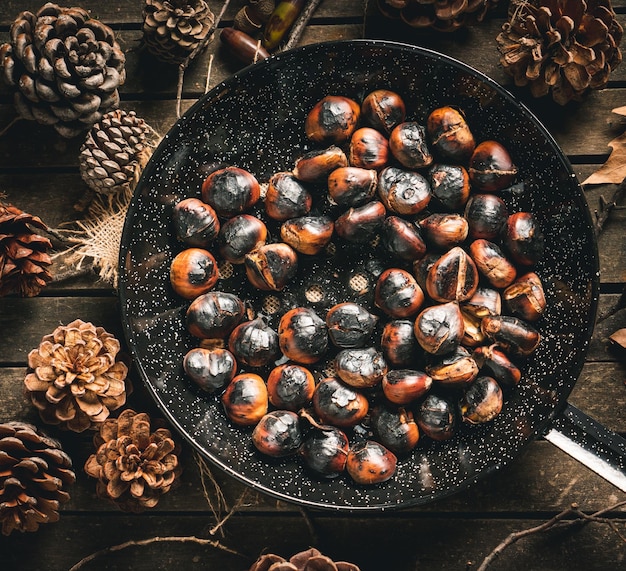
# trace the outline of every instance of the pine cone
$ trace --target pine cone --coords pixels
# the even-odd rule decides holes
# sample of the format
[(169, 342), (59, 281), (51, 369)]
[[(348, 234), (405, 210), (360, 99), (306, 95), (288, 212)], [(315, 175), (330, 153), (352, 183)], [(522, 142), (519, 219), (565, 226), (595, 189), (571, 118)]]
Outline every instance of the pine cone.
[(378, 0), (378, 6), (382, 14), (388, 18), (400, 19), (413, 28), (429, 28), (439, 31), (452, 32), (471, 23), (480, 22), (484, 19), (487, 12), (497, 5), (498, 0)]
[(88, 186), (95, 191), (102, 194), (114, 194), (131, 189), (137, 177), (149, 159), (156, 144), (156, 133), (144, 120), (136, 116), (134, 111), (128, 112), (118, 109), (108, 113), (92, 127), (80, 149), (79, 160), (81, 176)]
[(145, 0), (143, 15), (144, 19), (143, 26), (144, 40), (150, 52), (158, 59), (167, 63), (179, 64), (185, 61), (197, 48), (207, 46), (213, 30), (215, 17), (205, 0)]
[(563, 105), (572, 100), (579, 101), (589, 89), (601, 89), (607, 85), (610, 73), (623, 61), (619, 46), (623, 32), (609, 0), (551, 0), (538, 2), (523, 2), (511, 6), (512, 10), (510, 21), (504, 24), (501, 32), (496, 39), (501, 56), (500, 61), (506, 73), (513, 77), (516, 86), (529, 86), (531, 93), (534, 97), (541, 97), (550, 93), (556, 102)]
[(26, 423), (14, 422), (0, 423), (0, 519), (3, 535), (10, 535), (15, 529), (21, 532), (37, 530), (40, 524), (57, 522), (59, 518), (59, 504), (69, 501), (69, 495), (65, 489), (76, 480), (70, 457), (62, 451), (59, 443), (39, 432), (35, 426)]
[(98, 479), (96, 491), (99, 498), (112, 500), (120, 509), (137, 513), (153, 507), (157, 504), (161, 496), (169, 491), (182, 469), (178, 461), (179, 447), (174, 441), (169, 430), (161, 426), (151, 433), (151, 420), (148, 414), (126, 409), (120, 415), (118, 419), (109, 419), (104, 422), (94, 437), (94, 444), (97, 451), (87, 459), (84, 469), (88, 475)]
[(312, 548), (298, 553), (292, 556), (288, 561), (280, 556), (273, 554), (266, 554), (261, 556), (252, 566), (248, 571), (360, 571), (360, 568), (354, 564), (342, 561), (335, 562), (328, 557), (321, 554), (316, 548)]
[(50, 240), (35, 233), (32, 228), (46, 229), (47, 227), (40, 218), (26, 213), (11, 205), (5, 205), (0, 202), (0, 297), (10, 293), (17, 293), (24, 297), (31, 297), (37, 295), (40, 291), (52, 278), (48, 268), (53, 263), (47, 252), (52, 246)]
[(51, 334), (44, 336), (38, 348), (31, 351), (28, 356), (29, 372), (25, 379), (26, 390), (44, 422), (77, 432), (95, 427), (108, 418), (110, 412), (122, 406), (127, 398), (125, 380), (128, 370), (126, 364), (117, 359), (120, 348), (120, 341), (100, 327), (78, 320), (66, 326), (59, 326)]
[(101, 118), (103, 114), (119, 105), (118, 87), (125, 81), (125, 57), (116, 41), (112, 29), (96, 20), (89, 18), (89, 14), (81, 8), (62, 8), (52, 3), (46, 3), (36, 14), (26, 11), (20, 13), (10, 28), (10, 42), (0, 45), (0, 66), (5, 82), (14, 89), (14, 104), (21, 117), (54, 127), (61, 136), (71, 138), (87, 129)]

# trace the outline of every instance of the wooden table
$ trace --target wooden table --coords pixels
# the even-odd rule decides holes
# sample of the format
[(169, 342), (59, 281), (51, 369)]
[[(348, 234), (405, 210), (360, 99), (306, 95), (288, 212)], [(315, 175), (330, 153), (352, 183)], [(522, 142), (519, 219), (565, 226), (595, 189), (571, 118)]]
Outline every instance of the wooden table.
[[(38, 532), (0, 538), (0, 568), (25, 571), (67, 569), (93, 552), (129, 541), (140, 542), (156, 536), (191, 536), (216, 540), (246, 556), (242, 558), (195, 542), (166, 542), (132, 547), (107, 554), (85, 565), (83, 569), (245, 569), (264, 550), (288, 556), (313, 544), (332, 557), (357, 562), (363, 570), (466, 569), (470, 561), (476, 566), (508, 533), (536, 526), (575, 502), (586, 512), (593, 512), (625, 499), (624, 494), (547, 442), (535, 441), (508, 467), (455, 496), (420, 508), (365, 516), (309, 512), (249, 490), (216, 470), (203, 484), (192, 449), (184, 448), (182, 485), (165, 496), (156, 508), (141, 515), (125, 514), (95, 496), (95, 482), (81, 470), (92, 449), (91, 437), (52, 431), (72, 457), (78, 478), (58, 523), (42, 526)], [(0, 421), (22, 420), (42, 425), (22, 392), (27, 354), (54, 328), (78, 318), (98, 324), (122, 339), (118, 297), (112, 288), (92, 275), (48, 287), (37, 298), (0, 298)], [(8, 201), (42, 218), (53, 228), (78, 216), (72, 208), (86, 190), (78, 171), (77, 152), (82, 140), (61, 141), (52, 130), (22, 121), (0, 138), (0, 188)], [(608, 158), (608, 142), (625, 130), (626, 122), (610, 111), (626, 103), (626, 67), (624, 63), (614, 74), (607, 89), (591, 93), (583, 103), (560, 107), (519, 94), (554, 134), (582, 181)], [(136, 51), (141, 37), (141, 2), (84, 0), (80, 4), (115, 30), (127, 55), (127, 80), (122, 90), (122, 109), (134, 110), (162, 134), (175, 122), (176, 70), (156, 63), (147, 53)], [(534, 535), (506, 550), (493, 569), (599, 570), (617, 567), (626, 560), (626, 546), (607, 525), (592, 524), (574, 530)], [(626, 310), (619, 309), (611, 315), (599, 318), (583, 372), (569, 401), (614, 431), (626, 433), (625, 363), (609, 348), (608, 335), (626, 325)], [(463, 60), (507, 86), (512, 85), (499, 66), (494, 39), (504, 20), (504, 9), (483, 24), (453, 35), (413, 34), (410, 39)], [(600, 316), (618, 305), (626, 282), (626, 212), (615, 209), (600, 237), (601, 279)], [(325, 1), (319, 7), (301, 43), (363, 37), (363, 3), (357, 0)], [(215, 54), (210, 80), (211, 87), (238, 70), (240, 66), (216, 39), (186, 72), (182, 102), (185, 109), (204, 92), (209, 54)], [(9, 24), (21, 9), (38, 9), (39, 0), (3, 0), (0, 4), (0, 41), (7, 39)], [(159, 415), (138, 378), (134, 376), (135, 389), (129, 405)], [(7, 89), (0, 90), (0, 128), (15, 116)], [(407, 39), (397, 28), (370, 26), (366, 33), (394, 39)], [(588, 189), (589, 207), (596, 210), (600, 194), (609, 199), (614, 186)], [(229, 25), (244, 0), (231, 2), (221, 25)], [(622, 24), (626, 27), (626, 1), (616, 1)], [(216, 531), (215, 526), (240, 501), (238, 509)], [(222, 2), (209, 1), (216, 15)], [(624, 521), (625, 512), (608, 514)], [(216, 485), (224, 496), (220, 504)]]

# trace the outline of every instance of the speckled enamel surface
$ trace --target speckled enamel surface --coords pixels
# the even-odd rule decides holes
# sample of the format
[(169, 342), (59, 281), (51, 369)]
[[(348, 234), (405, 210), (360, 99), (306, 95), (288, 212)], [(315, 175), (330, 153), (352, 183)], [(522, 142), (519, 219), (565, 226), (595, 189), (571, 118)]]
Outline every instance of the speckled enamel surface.
[[(434, 52), (397, 44), (364, 40), (315, 45), (278, 55), (247, 69), (211, 90), (176, 123), (155, 153), (138, 185), (126, 223), (120, 256), (122, 312), (126, 335), (142, 376), (164, 414), (207, 459), (248, 485), (282, 499), (314, 507), (356, 510), (378, 510), (421, 504), (454, 492), (511, 461), (528, 441), (544, 430), (568, 396), (580, 372), (595, 316), (598, 286), (597, 250), (588, 210), (580, 187), (563, 153), (535, 118), (495, 83), (462, 64)], [(523, 363), (523, 380), (507, 399), (502, 413), (486, 426), (461, 426), (452, 440), (439, 444), (424, 438), (413, 453), (399, 460), (397, 473), (389, 482), (374, 486), (357, 485), (347, 476), (327, 481), (310, 477), (297, 458), (263, 459), (250, 442), (251, 429), (233, 426), (226, 418), (217, 395), (205, 395), (191, 385), (182, 372), (182, 356), (198, 343), (184, 328), (184, 313), (189, 304), (174, 293), (169, 283), (169, 263), (183, 247), (173, 236), (171, 217), (173, 205), (184, 197), (199, 197), (201, 184), (211, 164), (226, 163), (249, 169), (261, 182), (278, 170), (291, 170), (296, 158), (313, 147), (304, 139), (304, 118), (312, 106), (325, 95), (340, 94), (361, 101), (371, 90), (386, 87), (399, 93), (406, 102), (409, 119), (423, 122), (432, 108), (453, 104), (464, 110), (476, 140), (495, 139), (505, 143), (519, 169), (523, 194), (507, 193), (508, 209), (534, 212), (546, 237), (546, 255), (536, 269), (544, 283), (548, 306), (546, 314), (536, 325), (544, 338), (536, 352)], [(297, 279), (280, 295), (280, 311), (267, 317), (275, 327), (280, 314), (299, 304), (315, 308), (323, 318), (327, 308), (340, 301), (371, 302), (371, 291), (355, 291), (348, 285), (355, 273), (362, 273), (370, 285), (389, 261), (376, 248), (367, 245), (338, 250), (334, 255), (302, 259)], [(259, 312), (267, 295), (250, 289), (239, 267), (231, 278), (219, 280), (215, 289), (238, 294)], [(309, 302), (303, 294), (312, 285), (319, 285), (323, 294), (320, 301)]]

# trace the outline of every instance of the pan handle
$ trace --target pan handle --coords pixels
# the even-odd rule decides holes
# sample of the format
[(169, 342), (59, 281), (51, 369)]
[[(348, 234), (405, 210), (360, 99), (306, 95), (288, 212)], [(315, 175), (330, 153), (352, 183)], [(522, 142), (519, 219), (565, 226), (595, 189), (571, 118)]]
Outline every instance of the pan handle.
[(566, 407), (552, 422), (548, 431), (544, 434), (544, 438), (601, 476), (621, 490), (626, 492), (626, 440), (617, 434), (609, 430), (569, 403), (566, 403)]

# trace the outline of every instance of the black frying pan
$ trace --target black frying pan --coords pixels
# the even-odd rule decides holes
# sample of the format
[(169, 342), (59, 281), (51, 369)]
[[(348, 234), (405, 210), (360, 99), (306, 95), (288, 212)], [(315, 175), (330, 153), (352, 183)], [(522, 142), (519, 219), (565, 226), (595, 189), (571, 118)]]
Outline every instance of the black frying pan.
[[(278, 498), (314, 507), (356, 510), (372, 510), (421, 504), (454, 492), (513, 460), (528, 442), (547, 432), (564, 447), (585, 449), (571, 439), (591, 440), (589, 457), (596, 463), (602, 457), (612, 463), (612, 481), (624, 488), (626, 443), (569, 406), (566, 400), (579, 375), (594, 324), (599, 283), (597, 247), (587, 205), (569, 163), (548, 132), (527, 109), (493, 81), (465, 65), (429, 50), (387, 42), (352, 41), (314, 45), (281, 54), (248, 68), (211, 90), (178, 121), (158, 148), (140, 180), (126, 222), (120, 255), (122, 312), (126, 335), (140, 373), (164, 414), (205, 458), (244, 483)], [(182, 372), (181, 357), (198, 342), (186, 332), (183, 318), (187, 305), (171, 290), (168, 277), (169, 264), (182, 247), (171, 235), (171, 207), (183, 197), (198, 196), (208, 168), (215, 163), (228, 163), (248, 169), (264, 181), (275, 171), (292, 169), (295, 159), (309, 147), (303, 132), (304, 117), (313, 104), (327, 94), (341, 94), (360, 100), (375, 88), (391, 88), (400, 94), (407, 104), (409, 118), (423, 121), (432, 108), (449, 104), (463, 108), (477, 140), (494, 138), (506, 143), (520, 171), (524, 192), (506, 194), (510, 210), (528, 210), (536, 214), (546, 239), (546, 255), (537, 268), (545, 286), (549, 306), (538, 326), (544, 341), (523, 366), (523, 381), (509, 396), (501, 414), (494, 421), (478, 427), (462, 426), (452, 440), (437, 444), (425, 438), (411, 455), (400, 460), (396, 476), (384, 484), (366, 487), (354, 484), (348, 477), (327, 481), (310, 478), (296, 458), (268, 460), (259, 456), (250, 442), (250, 429), (236, 427), (226, 420), (218, 396), (207, 396), (194, 389)], [(303, 262), (299, 276), (281, 296), (281, 307), (268, 317), (274, 327), (282, 313), (294, 305), (309, 305), (324, 315), (326, 309), (341, 300), (354, 299), (366, 304), (371, 299), (349, 288), (354, 273), (364, 274), (370, 282), (388, 261), (374, 248), (363, 246), (338, 250), (334, 276), (326, 263)], [(238, 269), (232, 277), (219, 281), (216, 288), (240, 295), (261, 311), (267, 295), (249, 288)], [(305, 292), (313, 285), (322, 287), (322, 299), (311, 303)]]

